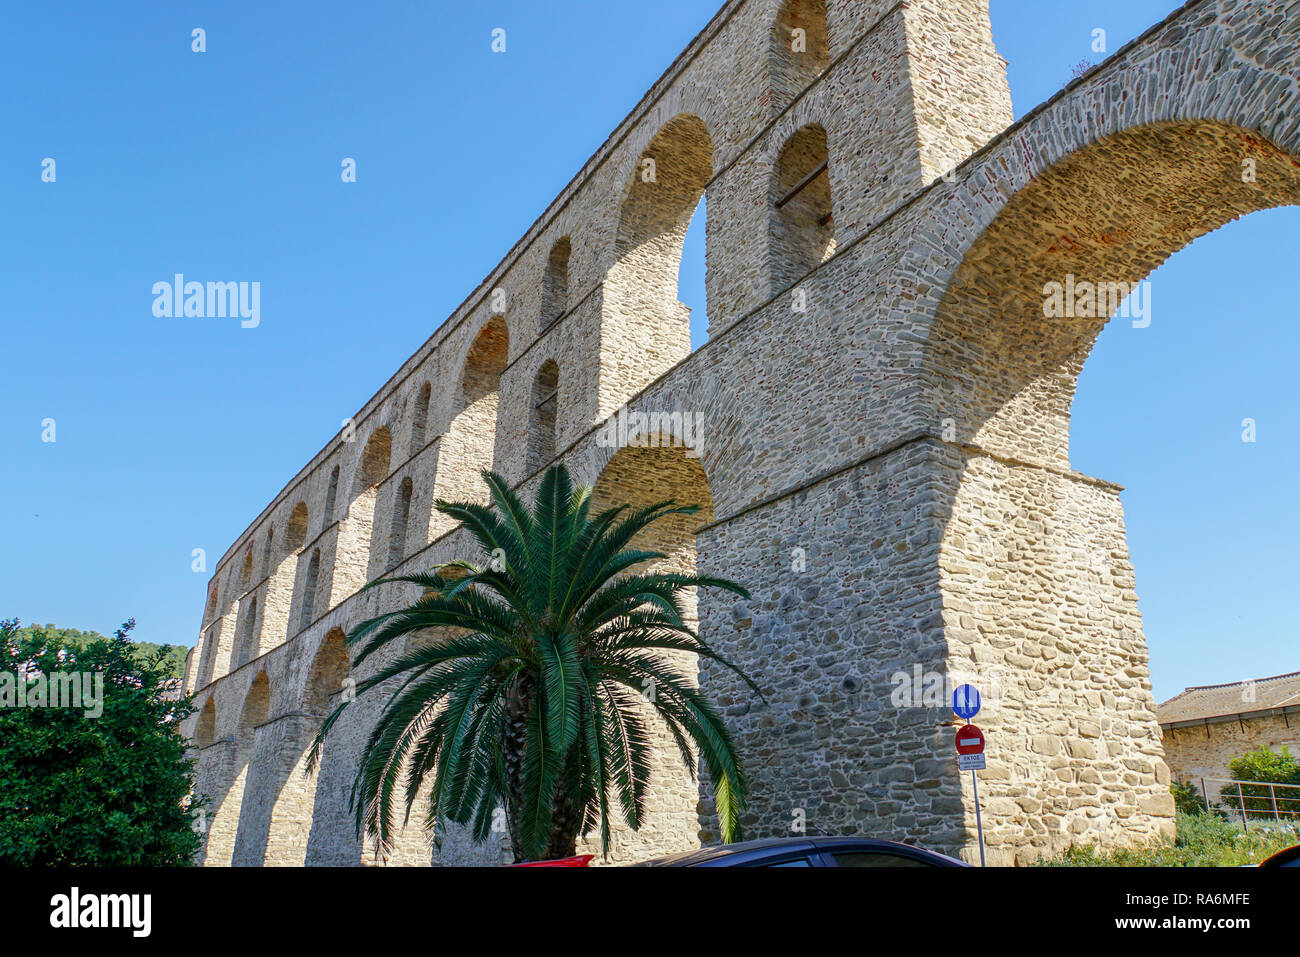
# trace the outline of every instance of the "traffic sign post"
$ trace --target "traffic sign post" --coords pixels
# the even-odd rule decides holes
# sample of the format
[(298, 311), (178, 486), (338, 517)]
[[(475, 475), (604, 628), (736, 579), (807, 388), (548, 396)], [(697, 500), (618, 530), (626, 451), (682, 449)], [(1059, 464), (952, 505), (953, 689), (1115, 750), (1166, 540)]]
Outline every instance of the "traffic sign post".
[(972, 684), (963, 684), (954, 690), (953, 699), (953, 710), (959, 717), (969, 721), (981, 710), (981, 698), (977, 689)]
[[(982, 821), (978, 790), (978, 781), (976, 771), (973, 767), (971, 771), (977, 819), (977, 831), (979, 843), (981, 867), (986, 867), (984, 844), (982, 830)], [(980, 768), (983, 768), (983, 753), (977, 756), (981, 762)]]
[[(971, 770), (973, 793), (975, 803), (981, 867), (986, 866), (982, 826), (982, 818), (979, 799), (977, 771), (985, 769), (985, 738), (979, 727), (969, 724), (958, 728), (955, 740), (960, 771)], [(953, 711), (967, 722), (979, 712), (981, 703), (979, 692), (973, 685), (965, 684), (955, 689), (953, 696)]]
[(958, 729), (956, 737), (956, 747), (959, 755), (965, 756), (972, 755), (982, 755), (985, 747), (985, 739), (980, 729), (973, 725), (966, 725)]

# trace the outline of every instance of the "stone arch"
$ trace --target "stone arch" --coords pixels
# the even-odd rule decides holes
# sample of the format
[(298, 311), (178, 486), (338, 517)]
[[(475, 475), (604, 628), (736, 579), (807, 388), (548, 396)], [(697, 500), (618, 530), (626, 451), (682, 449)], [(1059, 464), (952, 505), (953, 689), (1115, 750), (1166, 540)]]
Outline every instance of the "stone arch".
[[(713, 497), (701, 461), (674, 436), (658, 431), (629, 437), (629, 445), (614, 452), (593, 485), (592, 512), (621, 505), (639, 507), (671, 499), (683, 505), (699, 505), (700, 512), (691, 516), (676, 516), (658, 523), (634, 540), (631, 547), (664, 552), (666, 558), (637, 567), (631, 571), (705, 572), (697, 543), (698, 531), (713, 520)], [(663, 770), (656, 773), (657, 810), (638, 835), (615, 830), (612, 861), (636, 860), (697, 846), (701, 839), (709, 840), (709, 823), (700, 817), (697, 807), (705, 797), (679, 766), (675, 747), (665, 728), (653, 719), (648, 723), (653, 747), (662, 755)], [(701, 634), (708, 640), (710, 609), (700, 607), (700, 597), (692, 589), (685, 599), (685, 619), (699, 626)], [(688, 674), (696, 674), (700, 666), (693, 655), (670, 654)]]
[(357, 837), (346, 797), (341, 802), (338, 796), (350, 793), (363, 742), (379, 712), (373, 699), (361, 699), (349, 705), (322, 747), (319, 763), (313, 775), (305, 775), (305, 751), (326, 716), (337, 706), (350, 686), (351, 664), (343, 629), (333, 628), (325, 635), (314, 656), (303, 689), (300, 737), (302, 741), (302, 753), (277, 806), (277, 817), (287, 837), (273, 841), (273, 847), (281, 848), (285, 863), (315, 865), (355, 865), (361, 862), (362, 843)]
[(571, 237), (565, 236), (556, 241), (550, 252), (543, 280), (541, 307), (541, 328), (545, 329), (567, 311), (569, 299), (569, 266), (571, 255)]
[(252, 595), (244, 605), (242, 629), (237, 646), (235, 659), (232, 663), (232, 670), (238, 668), (259, 656), (260, 652), (258, 649), (259, 641), (258, 602), (257, 595)]
[[(479, 501), (486, 498), (486, 487), (481, 479), (480, 470), (493, 468), (501, 377), (508, 363), (509, 351), (509, 329), (503, 316), (494, 316), (483, 325), (468, 349), (459, 379), (451, 420), (440, 449), (434, 499)], [(430, 522), (430, 537), (435, 538), (453, 524), (440, 513), (433, 513)]]
[(286, 530), (284, 546), (287, 554), (294, 554), (303, 548), (306, 542), (309, 526), (309, 511), (305, 502), (299, 502), (295, 506), (291, 514)]
[[(1070, 413), (1079, 374), (1100, 333), (1132, 290), (1149, 305), (1142, 281), (1175, 252), (1207, 233), (1251, 211), (1300, 203), (1300, 168), (1294, 145), (1285, 149), (1239, 122), (1191, 118), (1140, 123), (1086, 138), (1031, 175), (1026, 165), (1043, 130), (1033, 128), (965, 173), (947, 207), (969, 222), (947, 234), (960, 259), (942, 285), (920, 367), (928, 394), (926, 430), (936, 438), (937, 485), (943, 529), (938, 572), (945, 607), (977, 610), (944, 622), (946, 670), (1000, 672), (1005, 678), (997, 733), (1035, 743), (1007, 762), (1006, 794), (1035, 781), (1040, 809), (1031, 819), (986, 817), (985, 825), (1002, 835), (997, 853), (1004, 861), (1062, 850), (1084, 829), (1117, 844), (1135, 844), (1172, 831), (1173, 810), (1150, 686), (1148, 656), (1118, 486), (1072, 472), (1069, 457)], [(1118, 806), (1099, 783), (1108, 776), (1124, 779), (1128, 792)], [(998, 169), (1004, 196), (988, 190), (988, 169)], [(1027, 702), (1052, 700), (1051, 722)], [(1255, 159), (1255, 182), (1244, 182), (1242, 160)], [(1175, 115), (1187, 110), (1176, 101), (1160, 105)]]
[(273, 640), (277, 643), (291, 637), (296, 631), (293, 610), (294, 595), (301, 573), (300, 554), (305, 546), (309, 531), (309, 510), (305, 502), (300, 501), (294, 507), (286, 526), (282, 544), (282, 554), (266, 586), (263, 614), (263, 631), (269, 641)]
[(271, 689), (267, 671), (261, 670), (254, 678), (245, 697), (236, 734), (236, 742), (241, 752), (247, 754), (252, 752), (255, 728), (269, 720), (271, 699)]
[(314, 549), (308, 564), (302, 590), (298, 627), (299, 631), (308, 628), (314, 620), (317, 606), (317, 597), (321, 559), (320, 548)]
[(253, 557), (253, 551), (251, 543), (246, 550), (240, 568), (239, 576), (237, 581), (236, 592), (242, 596), (250, 586), (252, 579)]
[(190, 648), (185, 657), (183, 669), (182, 694), (191, 694), (196, 690), (197, 668), (199, 649), (197, 645)]
[(207, 630), (203, 648), (199, 672), (198, 687), (204, 687), (213, 681), (223, 629), (223, 619), (217, 619)]
[(269, 526), (267, 532), (263, 545), (263, 552), (261, 562), (261, 574), (264, 579), (272, 573), (273, 565), (274, 526)]
[(650, 141), (634, 168), (622, 203), (615, 245), (615, 262), (606, 281), (607, 309), (613, 310), (612, 318), (629, 334), (629, 348), (615, 352), (604, 361), (617, 363), (616, 369), (604, 370), (617, 377), (621, 388), (630, 392), (690, 354), (690, 309), (678, 300), (678, 282), (684, 238), (713, 174), (713, 142), (705, 123), (695, 114), (681, 114), (668, 121)]
[(204, 615), (205, 622), (211, 620), (216, 613), (218, 605), (218, 587), (215, 581), (210, 592)]
[(391, 459), (392, 440), (390, 431), (387, 426), (380, 426), (370, 436), (360, 458), (356, 474), (353, 491), (354, 496), (361, 495), (381, 484), (388, 476)]
[(431, 386), (430, 382), (425, 382), (416, 396), (412, 421), (409, 456), (415, 456), (425, 445), (429, 408), (431, 400)]
[(241, 820), (250, 762), (253, 756), (257, 728), (269, 719), (271, 696), (271, 690), (266, 671), (262, 669), (253, 679), (245, 696), (235, 733), (232, 782), (214, 810), (207, 841), (205, 863), (212, 865), (228, 865), (232, 863)]
[(389, 548), (387, 568), (394, 568), (404, 560), (406, 556), (410, 510), (413, 493), (413, 480), (409, 477), (403, 477), (394, 500), (389, 536)]
[(334, 697), (345, 690), (345, 683), (351, 672), (350, 657), (347, 648), (346, 637), (341, 629), (335, 628), (325, 635), (313, 660), (304, 689), (303, 711), (322, 717), (329, 713), (335, 705)]
[(771, 289), (773, 296), (798, 281), (811, 270), (833, 256), (836, 247), (827, 132), (820, 124), (813, 123), (800, 128), (787, 140), (780, 153), (772, 176), (770, 194), (771, 210), (770, 225)]
[(209, 746), (215, 741), (216, 721), (216, 712), (214, 699), (210, 696), (201, 709), (194, 734), (194, 746), (200, 750)]
[[(324, 718), (335, 705), (350, 673), (350, 663), (342, 630), (335, 627), (327, 633), (316, 652), (306, 678), (301, 708), (282, 719), (283, 728), (278, 739), (279, 752), (273, 778), (268, 789), (274, 798), (266, 825), (266, 841), (260, 862), (270, 866), (302, 866), (305, 862), (315, 811), (318, 777), (326, 768), (325, 762), (312, 776), (306, 773), (307, 752)], [(330, 774), (337, 770), (333, 739), (328, 739), (323, 757), (328, 757)]]
[(555, 457), (557, 437), (557, 414), (559, 395), (559, 368), (554, 359), (545, 361), (534, 380), (530, 405), (530, 422), (525, 473), (531, 474), (543, 468)]
[(362, 585), (375, 573), (382, 570), (381, 564), (388, 551), (375, 538), (376, 506), (380, 487), (388, 477), (391, 464), (392, 436), (388, 426), (380, 426), (372, 432), (359, 460), (353, 483), (352, 500), (348, 510), (346, 544), (339, 547), (336, 562), (346, 582), (342, 593), (346, 594)]
[(244, 698), (243, 709), (239, 711), (239, 725), (235, 730), (235, 743), (246, 760), (252, 752), (253, 732), (270, 718), (270, 680), (263, 668), (253, 679)]
[(772, 27), (769, 64), (773, 111), (777, 114), (829, 67), (831, 60), (825, 0), (784, 0)]
[[(1073, 272), (1076, 281), (1137, 282), (1188, 242), (1247, 212), (1294, 203), (1294, 174), (1300, 147), (1300, 121), (1288, 106), (1300, 71), (1300, 52), (1286, 38), (1275, 4), (1216, 1), (1192, 5), (1039, 109), (954, 173), (952, 183), (935, 183), (923, 204), (929, 211), (913, 230), (936, 241), (914, 244), (900, 264), (893, 321), (908, 322), (908, 313), (930, 314), (920, 355), (909, 357), (923, 370), (930, 400), (923, 416), (946, 407), (959, 441), (976, 443), (992, 452), (1063, 467), (1068, 464), (1068, 408), (1078, 367), (1104, 321), (1080, 317), (1068, 322), (1048, 321), (1043, 312), (1044, 286)], [(1005, 288), (988, 287), (1001, 257), (1025, 254), (1032, 258)], [(996, 349), (1014, 347), (1025, 334), (1024, 345), (1034, 350), (998, 383)], [(1011, 235), (1017, 223), (1042, 214), (1019, 243)], [(991, 329), (970, 329), (972, 313), (988, 314)], [(1254, 159), (1254, 176), (1246, 183), (1243, 166)]]
[(499, 387), (500, 377), (508, 363), (509, 347), (509, 331), (504, 317), (497, 315), (488, 320), (475, 338), (467, 353), (460, 378), (456, 404), (457, 415), (461, 414), (483, 400), (492, 397)]
[(336, 505), (340, 471), (340, 467), (336, 464), (331, 470), (325, 503), (323, 523), (326, 527), (333, 522)]
[[(1228, 222), (1255, 210), (1300, 203), (1300, 161), (1251, 130), (1211, 120), (1143, 125), (1108, 135), (1062, 158), (1013, 194), (970, 243), (936, 310), (923, 365), (935, 406), (953, 420), (957, 440), (1001, 456), (1068, 469), (1069, 413), (1078, 374), (1097, 336), (1130, 290), (1179, 249)], [(1242, 183), (1242, 157), (1256, 158), (1256, 182)], [(1054, 316), (1058, 303), (1070, 314)]]

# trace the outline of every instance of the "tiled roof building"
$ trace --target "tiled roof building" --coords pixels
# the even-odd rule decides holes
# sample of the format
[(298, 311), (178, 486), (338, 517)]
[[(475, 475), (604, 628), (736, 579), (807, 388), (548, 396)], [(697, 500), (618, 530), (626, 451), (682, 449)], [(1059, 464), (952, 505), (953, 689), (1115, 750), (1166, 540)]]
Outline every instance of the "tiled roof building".
[(1168, 764), (1174, 779), (1195, 782), (1202, 778), (1227, 778), (1229, 760), (1259, 747), (1269, 747), (1276, 751), (1285, 746), (1300, 754), (1300, 671), (1266, 678), (1188, 688), (1158, 707), (1158, 716)]

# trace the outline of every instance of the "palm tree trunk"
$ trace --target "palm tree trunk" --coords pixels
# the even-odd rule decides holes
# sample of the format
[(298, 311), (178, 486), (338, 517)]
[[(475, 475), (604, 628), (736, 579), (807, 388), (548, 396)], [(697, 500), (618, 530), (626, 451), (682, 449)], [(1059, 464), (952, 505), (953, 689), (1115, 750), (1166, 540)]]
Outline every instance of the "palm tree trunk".
[(534, 690), (532, 676), (524, 675), (516, 685), (507, 704), (508, 724), (504, 742), (503, 753), (507, 784), (507, 798), (506, 817), (515, 864), (524, 861), (519, 824), (519, 813), (524, 805), (522, 793), (522, 766), (527, 737), (527, 716), (532, 704)]
[(575, 856), (577, 841), (582, 829), (584, 809), (576, 798), (578, 785), (578, 751), (575, 747), (574, 754), (570, 757), (557, 792), (553, 809), (546, 856), (551, 861)]
[[(506, 813), (515, 864), (524, 861), (518, 823), (518, 812), (524, 805), (522, 790), (522, 766), (527, 737), (527, 719), (536, 691), (533, 676), (523, 676), (516, 686), (508, 704), (508, 725), (503, 754), (507, 778), (509, 798)], [(546, 849), (542, 859), (553, 860), (575, 856), (577, 840), (582, 830), (583, 808), (577, 799), (577, 753), (576, 748), (556, 793)]]

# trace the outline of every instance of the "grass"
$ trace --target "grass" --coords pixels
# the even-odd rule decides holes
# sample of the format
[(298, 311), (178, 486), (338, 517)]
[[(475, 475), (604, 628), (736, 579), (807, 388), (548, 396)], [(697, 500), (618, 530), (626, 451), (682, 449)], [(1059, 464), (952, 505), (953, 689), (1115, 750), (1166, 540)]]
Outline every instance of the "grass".
[(1176, 816), (1176, 841), (1152, 847), (1101, 852), (1091, 846), (1077, 846), (1057, 857), (1038, 862), (1041, 866), (1084, 867), (1231, 867), (1257, 864), (1281, 850), (1300, 842), (1300, 836), (1295, 828), (1260, 826), (1253, 826), (1245, 833), (1239, 823), (1232, 823), (1215, 813), (1188, 813), (1181, 811)]

